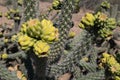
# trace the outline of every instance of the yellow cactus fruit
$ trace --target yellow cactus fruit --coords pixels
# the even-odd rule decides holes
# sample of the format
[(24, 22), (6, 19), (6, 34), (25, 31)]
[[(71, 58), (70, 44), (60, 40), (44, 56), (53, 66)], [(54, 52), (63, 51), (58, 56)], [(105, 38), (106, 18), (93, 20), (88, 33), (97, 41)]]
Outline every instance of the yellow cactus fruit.
[(36, 41), (36, 40), (26, 35), (22, 35), (18, 37), (18, 43), (20, 44), (21, 48), (21, 49), (25, 50), (29, 50), (33, 45)]
[(116, 24), (116, 20), (113, 18), (108, 18), (107, 23), (108, 25), (112, 25), (115, 26)]
[(101, 62), (107, 65), (105, 66), (108, 66), (109, 71), (113, 74), (118, 75), (120, 75), (120, 65), (115, 58), (115, 57), (107, 53), (103, 53), (103, 58), (101, 59), (104, 59), (104, 62)]
[(120, 76), (115, 76), (115, 80), (120, 80)]
[(85, 18), (87, 17), (82, 17), (82, 18), (81, 22), (86, 25), (90, 25), (90, 22)]
[(83, 16), (81, 22), (86, 25), (89, 26), (94, 26), (94, 23), (95, 19), (94, 15), (90, 13), (86, 13), (84, 17)]
[(69, 38), (73, 38), (76, 34), (75, 32), (71, 31), (70, 31), (68, 36)]
[(104, 69), (103, 65), (104, 64), (100, 63), (98, 64), (98, 68), (103, 69)]
[(84, 24), (80, 23), (79, 22), (79, 26), (78, 24), (79, 28), (85, 29), (83, 28), (85, 28)]
[(18, 42), (18, 38), (21, 36), (23, 36), (23, 34), (24, 33), (21, 32), (17, 33), (17, 34), (12, 36), (11, 39), (12, 42)]
[(20, 19), (19, 15), (18, 17), (14, 17), (14, 20), (20, 20)]
[(58, 8), (58, 11), (61, 7), (61, 1), (59, 0), (54, 0), (52, 4), (53, 9), (57, 10)]
[(108, 9), (110, 8), (110, 3), (107, 1), (103, 1), (101, 4), (102, 9), (103, 8)]
[(2, 59), (7, 59), (8, 58), (8, 54), (7, 53), (3, 53), (1, 56)]
[(31, 19), (26, 23), (27, 29), (27, 34), (31, 37), (35, 38), (40, 39), (41, 32), (41, 28), (40, 25), (41, 25), (39, 20), (37, 19)]
[(81, 59), (84, 61), (87, 62), (89, 61), (89, 58), (87, 57), (85, 57)]
[(54, 27), (52, 22), (49, 20), (45, 20), (44, 18), (41, 22), (41, 28), (42, 26), (41, 33), (41, 39), (45, 41), (48, 41), (49, 42), (58, 40), (58, 34), (59, 36), (58, 31), (58, 29)]
[(106, 63), (106, 58), (102, 58), (101, 61), (102, 63)]
[(27, 29), (27, 24), (25, 23), (23, 23), (20, 30), (21, 32), (26, 33)]
[(38, 57), (46, 57), (48, 55), (48, 51), (50, 48), (50, 47), (47, 43), (40, 40), (36, 42), (33, 47), (34, 47), (33, 50)]
[(4, 40), (4, 43), (7, 43), (9, 41), (6, 37)]
[(99, 15), (99, 19), (102, 21), (104, 21), (108, 18), (106, 14), (102, 13)]
[(95, 19), (94, 15), (90, 13), (86, 13), (86, 15), (85, 16), (88, 21), (94, 23)]
[(27, 23), (28, 27), (40, 26), (38, 25), (40, 25), (40, 21), (37, 19), (30, 19)]
[(11, 38), (11, 41), (14, 41), (12, 42), (17, 41), (17, 35), (13, 35)]
[(103, 57), (107, 58), (111, 56), (107, 53), (105, 51), (103, 54)]
[(43, 28), (52, 27), (53, 25), (53, 24), (50, 20), (44, 19), (41, 21), (41, 27)]
[(23, 78), (22, 76), (21, 80), (27, 80), (27, 79), (23, 73)]
[(108, 16), (105, 14), (101, 12), (97, 12), (95, 15), (95, 19), (96, 18), (100, 21), (106, 21), (107, 18), (108, 20)]
[(15, 13), (15, 10), (14, 9), (10, 9), (9, 12), (11, 13)]

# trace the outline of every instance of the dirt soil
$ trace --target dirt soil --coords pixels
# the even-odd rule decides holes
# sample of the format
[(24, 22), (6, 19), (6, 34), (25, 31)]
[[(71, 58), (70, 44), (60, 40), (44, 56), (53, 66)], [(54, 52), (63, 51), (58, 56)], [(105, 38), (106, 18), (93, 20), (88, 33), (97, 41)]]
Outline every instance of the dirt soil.
[[(77, 13), (73, 14), (73, 18), (72, 19), (74, 23), (74, 27), (70, 30), (73, 31), (77, 34), (80, 33), (81, 29), (78, 28), (78, 25), (82, 17), (82, 15), (83, 17), (85, 13), (88, 12), (93, 12), (91, 10), (79, 9), (81, 10)], [(10, 25), (12, 25), (10, 24), (14, 22), (12, 20), (8, 20), (5, 16), (4, 18), (4, 14), (9, 10), (6, 8), (7, 7), (3, 5), (3, 1), (5, 0), (0, 0), (0, 10), (3, 14), (3, 17), (0, 18), (0, 25), (6, 23)], [(44, 1), (40, 2), (40, 12), (44, 13), (46, 10), (47, 12), (47, 10), (51, 5), (51, 3), (49, 2), (42, 2)], [(72, 74), (67, 73), (66, 74), (60, 77), (59, 80), (69, 80), (69, 79), (71, 75)]]

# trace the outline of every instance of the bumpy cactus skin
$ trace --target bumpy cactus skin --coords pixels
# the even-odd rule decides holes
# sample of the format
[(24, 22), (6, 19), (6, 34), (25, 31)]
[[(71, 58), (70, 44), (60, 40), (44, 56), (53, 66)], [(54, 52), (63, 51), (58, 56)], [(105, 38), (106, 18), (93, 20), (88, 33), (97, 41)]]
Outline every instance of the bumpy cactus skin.
[[(20, 51), (14, 53), (13, 55), (11, 51), (9, 55), (9, 50), (5, 50), (8, 54), (0, 54), (0, 79), (7, 80), (18, 80), (15, 73), (9, 72), (6, 67), (2, 62), (3, 61), (9, 59), (13, 59), (20, 58), (20, 64), (22, 61), (24, 65), (20, 65), (21, 68), (25, 68), (21, 71), (27, 75), (28, 80), (57, 80), (59, 79), (57, 78), (66, 73), (69, 73), (73, 76), (69, 79), (72, 80), (105, 80), (105, 79), (109, 80), (106, 73), (106, 68), (107, 66), (107, 72), (109, 72), (112, 77), (111, 79), (120, 80), (120, 63), (112, 56), (108, 54), (103, 54), (103, 58), (101, 59), (102, 69), (105, 67), (105, 70), (100, 70), (97, 64), (98, 57), (102, 56), (96, 53), (100, 52), (100, 53), (108, 49), (106, 49), (101, 51), (101, 52), (96, 50), (96, 37), (105, 38), (110, 36), (111, 38), (113, 28), (116, 28), (116, 23), (115, 19), (111, 18), (108, 18), (104, 13), (100, 12), (94, 14), (90, 13), (87, 13), (82, 19), (80, 24), (78, 25), (83, 29), (84, 29), (81, 33), (76, 36), (73, 36), (76, 34), (72, 33), (69, 34), (70, 29), (73, 27), (72, 18), (72, 13), (79, 9), (79, 5), (80, 0), (63, 0), (61, 4), (61, 0), (53, 0), (57, 2), (54, 2), (52, 7), (55, 9), (60, 9), (60, 13), (61, 12), (54, 25), (51, 20), (45, 19), (39, 21), (38, 16), (39, 18), (39, 0), (17, 0), (19, 5), (23, 7), (22, 22), (26, 22), (21, 25), (21, 27), (20, 32), (16, 35), (12, 37), (11, 41), (16, 43), (15, 44), (20, 48)], [(4, 41), (6, 42), (0, 42), (1, 46), (6, 48), (9, 41)], [(109, 8), (109, 4), (105, 2), (101, 4), (101, 7), (105, 8)], [(70, 45), (70, 50), (66, 50), (66, 45)], [(9, 35), (6, 36), (2, 34), (2, 36), (8, 37)], [(18, 13), (13, 10), (12, 12)], [(67, 39), (72, 39), (73, 40), (69, 40)], [(16, 20), (18, 19), (17, 17)]]
[(8, 71), (8, 70), (4, 64), (0, 61), (0, 79), (5, 80), (3, 79), (8, 80), (19, 80), (17, 77), (15, 72), (12, 72)]
[[(38, 41), (34, 44), (34, 48), (33, 51), (34, 51), (37, 56), (38, 54), (38, 57), (45, 57), (46, 56), (47, 58), (47, 53), (50, 47), (47, 43), (40, 40)], [(41, 55), (44, 54), (43, 56)]]
[(59, 41), (54, 43), (53, 44), (50, 50), (50, 54), (48, 58), (48, 63), (51, 63), (49, 64), (53, 63), (57, 63), (57, 61), (60, 57), (61, 53), (63, 53), (64, 47), (66, 43), (66, 41), (68, 37), (69, 31), (72, 26), (72, 20), (71, 22), (72, 16), (72, 12), (74, 9), (75, 8), (74, 1), (70, 0), (71, 1), (65, 0), (63, 1), (63, 5), (65, 6), (62, 7), (61, 14), (59, 17), (59, 21), (56, 22), (57, 26), (59, 30)]
[[(115, 80), (119, 80), (120, 76), (120, 65), (115, 58), (116, 57), (114, 57), (111, 55), (107, 53), (103, 53), (103, 59), (102, 57), (101, 61), (104, 67), (107, 67), (106, 72), (108, 69), (108, 71), (111, 75), (112, 76), (111, 79), (113, 78)], [(107, 79), (109, 76), (106, 76)]]
[(38, 18), (39, 14), (39, 0), (23, 0), (23, 5), (24, 9), (23, 13), (24, 11), (23, 16), (24, 16), (23, 19), (25, 21), (30, 20), (28, 19)]
[[(88, 33), (85, 31), (84, 31), (78, 36), (77, 37), (79, 39), (77, 43), (76, 38), (73, 41), (75, 41), (75, 42), (73, 42), (74, 46), (75, 46), (77, 47), (73, 47), (73, 48), (69, 54), (67, 55), (65, 59), (56, 65), (51, 66), (50, 72), (51, 76), (56, 75), (56, 77), (58, 77), (63, 74), (67, 72), (73, 73), (73, 74), (75, 78), (76, 79), (81, 76), (81, 70), (77, 69), (77, 70), (76, 72), (75, 66), (78, 67), (78, 66), (82, 66), (86, 67), (86, 70), (87, 68), (90, 72), (94, 72), (96, 71), (95, 67), (96, 69), (96, 62), (95, 64), (96, 58), (96, 51), (94, 51), (94, 48), (92, 49), (93, 51), (91, 51), (91, 46), (93, 46), (92, 43), (92, 36)], [(89, 65), (88, 62), (86, 65), (86, 61), (85, 63), (84, 61), (82, 65), (81, 62), (79, 62), (82, 58), (82, 56), (86, 54), (86, 55), (90, 55), (88, 54), (89, 52), (92, 53), (93, 57), (91, 57), (91, 61)], [(89, 66), (91, 65), (90, 64), (95, 66), (93, 67), (94, 66)], [(86, 50), (87, 48), (87, 52)]]

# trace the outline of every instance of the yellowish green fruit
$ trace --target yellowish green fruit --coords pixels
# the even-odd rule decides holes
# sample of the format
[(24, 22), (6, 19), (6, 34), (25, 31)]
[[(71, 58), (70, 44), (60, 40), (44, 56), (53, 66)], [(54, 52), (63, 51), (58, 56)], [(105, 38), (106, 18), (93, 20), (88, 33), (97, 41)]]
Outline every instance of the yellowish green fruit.
[(101, 21), (106, 21), (108, 18), (109, 17), (105, 14), (100, 12), (97, 14), (95, 15), (99, 17), (96, 17)]
[(81, 21), (84, 25), (89, 26), (94, 26), (94, 23), (95, 19), (94, 15), (90, 13), (86, 13), (84, 17), (83, 16)]
[(115, 80), (120, 80), (120, 76), (115, 76)]
[(40, 39), (41, 31), (41, 25), (40, 27), (41, 24), (39, 20), (37, 19), (30, 19), (26, 24), (27, 30), (28, 31), (26, 31), (29, 36), (35, 38)]
[(53, 9), (56, 9), (54, 10), (60, 9), (61, 1), (59, 0), (54, 0), (52, 4)]
[(89, 22), (93, 22), (94, 24), (95, 19), (94, 15), (90, 13), (86, 13), (85, 18), (86, 16), (86, 18)]
[(8, 41), (7, 37), (6, 39), (5, 37), (4, 42), (7, 43)]
[(7, 59), (8, 58), (8, 54), (7, 53), (3, 53), (1, 56), (2, 59)]
[(101, 4), (102, 9), (103, 8), (108, 9), (110, 8), (110, 3), (107, 1), (103, 1)]
[(78, 24), (79, 28), (85, 29), (83, 28), (85, 28), (84, 24), (80, 23), (79, 22), (79, 26)]
[(68, 36), (69, 38), (73, 38), (76, 34), (75, 32), (71, 31), (70, 31)]
[(36, 40), (26, 35), (22, 35), (18, 37), (18, 43), (20, 44), (21, 48), (21, 49), (25, 50), (29, 50), (34, 44), (36, 41)]
[(48, 52), (50, 48), (51, 47), (47, 44), (49, 43), (44, 42), (40, 40), (36, 42), (33, 47), (35, 48), (33, 50), (38, 57), (44, 57), (48, 56)]
[(43, 19), (41, 22), (41, 28), (42, 26), (41, 32), (41, 36), (42, 40), (48, 41), (49, 42), (58, 40), (59, 32), (58, 34), (58, 29), (53, 26), (53, 23), (49, 20)]
[(14, 17), (14, 20), (20, 20), (20, 17)]
[(26, 33), (27, 29), (27, 24), (25, 23), (23, 23), (20, 30), (22, 33)]
[(103, 58), (101, 59), (104, 59), (104, 62), (101, 63), (104, 63), (106, 65), (105, 68), (107, 65), (108, 70), (113, 74), (111, 75), (117, 76), (115, 75), (120, 75), (120, 62), (119, 64), (113, 55), (112, 57), (112, 55), (107, 53), (103, 53)]

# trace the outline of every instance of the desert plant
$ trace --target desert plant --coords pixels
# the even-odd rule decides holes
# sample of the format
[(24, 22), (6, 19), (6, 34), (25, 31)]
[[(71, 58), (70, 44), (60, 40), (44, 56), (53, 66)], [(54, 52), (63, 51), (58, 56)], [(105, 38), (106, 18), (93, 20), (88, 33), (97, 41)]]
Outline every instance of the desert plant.
[[(39, 0), (13, 0), (11, 1), (10, 1), (13, 5), (12, 9), (9, 9), (9, 11), (6, 16), (10, 19), (14, 21), (14, 24), (12, 29), (11, 27), (6, 24), (5, 24), (1, 26), (0, 43), (0, 79), (7, 80), (43, 80), (56, 80), (62, 75), (66, 73), (70, 73), (72, 75), (70, 79), (73, 80), (99, 80), (108, 79), (108, 80), (112, 79), (119, 80), (119, 57), (116, 56), (119, 55), (118, 45), (116, 48), (115, 42), (116, 36), (119, 37), (119, 35), (114, 34), (113, 31), (117, 26), (119, 22), (119, 18), (116, 19), (117, 14), (119, 17), (119, 13), (117, 5), (115, 7), (115, 11), (113, 11), (113, 6), (111, 9), (111, 5), (106, 1), (101, 4), (97, 10), (93, 13), (86, 13), (84, 17), (80, 20), (79, 27), (83, 29), (78, 35), (74, 36), (74, 34), (70, 33), (70, 29), (74, 26), (74, 22), (72, 20), (72, 14), (75, 13), (79, 12), (80, 6), (80, 0), (64, 0), (62, 1), (58, 0), (54, 0), (52, 4), (52, 9), (48, 10), (49, 11), (55, 10), (59, 10), (59, 14), (58, 17), (53, 17), (54, 19), (49, 20), (49, 12), (46, 14), (40, 14), (39, 7)], [(110, 72), (112, 74), (107, 75), (106, 72)], [(21, 75), (20, 76), (20, 77), (16, 75), (17, 74)], [(41, 19), (41, 15), (44, 15)], [(106, 52), (110, 54), (103, 53)], [(117, 47), (117, 52), (116, 50)], [(107, 67), (108, 69), (105, 68)]]

